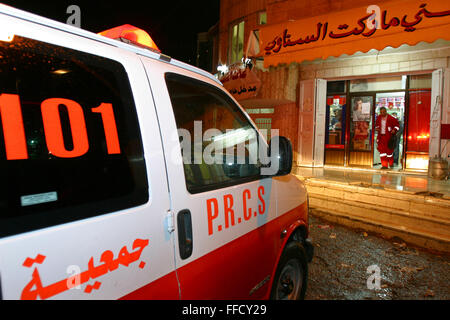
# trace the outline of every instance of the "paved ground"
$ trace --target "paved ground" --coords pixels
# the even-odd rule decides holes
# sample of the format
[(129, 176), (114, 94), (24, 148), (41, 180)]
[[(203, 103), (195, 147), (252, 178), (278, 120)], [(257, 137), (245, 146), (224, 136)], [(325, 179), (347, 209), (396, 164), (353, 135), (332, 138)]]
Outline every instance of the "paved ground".
[(386, 240), (377, 235), (369, 234), (363, 230), (355, 230), (329, 223), (314, 216), (312, 211), (310, 218), (310, 235), (315, 246), (315, 255), (309, 268), (308, 291), (307, 289), (306, 300), (360, 300), (367, 299), (390, 300), (420, 299), (443, 300), (450, 300), (450, 256), (437, 254), (408, 246), (399, 239)]

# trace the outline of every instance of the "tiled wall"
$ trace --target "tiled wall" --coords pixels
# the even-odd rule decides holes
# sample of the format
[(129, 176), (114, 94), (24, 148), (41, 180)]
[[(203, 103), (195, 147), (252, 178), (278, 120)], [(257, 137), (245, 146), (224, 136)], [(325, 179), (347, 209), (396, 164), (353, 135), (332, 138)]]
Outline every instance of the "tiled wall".
[(326, 78), (325, 79), (365, 76), (369, 75), (423, 71), (431, 71), (438, 68), (446, 68), (450, 66), (450, 46), (445, 48), (424, 50), (414, 52), (394, 53), (382, 54), (358, 57), (338, 58), (332, 58), (318, 62), (305, 62), (300, 65), (300, 79)]
[(299, 73), (298, 64), (294, 63), (288, 66), (267, 69), (265, 70), (255, 68), (256, 74), (263, 84), (257, 98), (266, 99), (270, 99), (289, 100), (294, 103), (297, 99), (297, 92)]

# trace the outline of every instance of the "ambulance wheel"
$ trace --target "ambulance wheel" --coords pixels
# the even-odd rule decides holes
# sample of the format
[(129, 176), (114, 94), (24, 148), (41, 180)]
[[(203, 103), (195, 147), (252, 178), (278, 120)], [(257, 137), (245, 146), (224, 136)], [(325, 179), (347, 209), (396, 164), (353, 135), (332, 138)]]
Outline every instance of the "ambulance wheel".
[(304, 299), (307, 285), (307, 276), (308, 268), (306, 254), (304, 248), (300, 242), (294, 241), (290, 241), (286, 246), (283, 252), (276, 271), (272, 287), (270, 298), (276, 300), (297, 300)]

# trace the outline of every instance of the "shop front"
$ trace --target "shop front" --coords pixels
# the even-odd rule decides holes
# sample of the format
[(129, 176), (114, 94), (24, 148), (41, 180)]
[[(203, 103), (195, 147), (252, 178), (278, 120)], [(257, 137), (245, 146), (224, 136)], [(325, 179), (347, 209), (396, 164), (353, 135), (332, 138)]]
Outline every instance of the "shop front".
[(395, 169), (426, 170), (429, 156), (431, 99), (431, 86), (432, 74), (422, 74), (418, 75), (405, 75), (364, 79), (331, 81), (327, 83), (327, 90), (325, 128), (325, 142), (324, 165), (347, 166), (367, 168), (381, 168), (380, 154), (377, 143), (377, 133), (375, 129), (376, 120), (380, 112), (380, 108), (385, 107), (388, 114), (396, 118), (400, 125), (397, 133), (393, 156)]
[(396, 118), (400, 124), (394, 144), (394, 170), (427, 171), (430, 158), (439, 157), (447, 159), (449, 152), (447, 141), (441, 139), (441, 128), (450, 122), (449, 92), (450, 65), (450, 7), (447, 1), (433, 0), (425, 2), (400, 0), (380, 3), (370, 6), (269, 26), (261, 30), (260, 46), (264, 51), (264, 64), (266, 68), (275, 67), (297, 63), (299, 68), (298, 95), (298, 149), (297, 164), (301, 166), (336, 166), (362, 168), (382, 168), (375, 126), (381, 108), (385, 108), (388, 114)]

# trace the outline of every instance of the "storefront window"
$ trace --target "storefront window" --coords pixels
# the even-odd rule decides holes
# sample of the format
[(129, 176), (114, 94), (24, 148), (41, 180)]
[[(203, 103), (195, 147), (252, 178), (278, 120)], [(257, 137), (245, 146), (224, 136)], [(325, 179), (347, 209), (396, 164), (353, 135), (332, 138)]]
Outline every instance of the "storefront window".
[(432, 81), (432, 74), (423, 74), (421, 75), (414, 75), (410, 76), (410, 83), (409, 85), (410, 89), (431, 89)]
[(420, 90), (411, 90), (409, 93), (409, 112), (408, 121), (407, 144), (407, 152), (418, 152), (429, 153), (430, 125), (430, 116), (431, 94), (431, 89), (422, 89)]
[(351, 140), (351, 150), (356, 151), (368, 151), (372, 150), (371, 140), (372, 126), (372, 120), (373, 96), (361, 96), (359, 97), (352, 97), (351, 102), (350, 136)]
[(327, 81), (327, 94), (330, 95), (330, 94), (345, 93), (346, 91), (346, 81)]
[(432, 74), (423, 74), (421, 75), (414, 75), (410, 76), (409, 87), (409, 107), (406, 137), (406, 168), (411, 169), (427, 169), (428, 165), (428, 158), (430, 134), (430, 119), (431, 97)]
[(344, 149), (345, 137), (345, 119), (346, 103), (346, 99), (345, 95), (338, 95), (334, 96), (328, 96), (327, 99), (326, 122), (327, 123), (326, 132), (326, 147), (329, 148)]
[(406, 76), (400, 76), (396, 77), (373, 78), (365, 79), (356, 79), (350, 81), (350, 92), (363, 92), (378, 91), (397, 90), (401, 90), (406, 88)]

